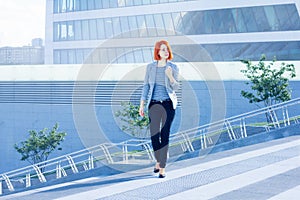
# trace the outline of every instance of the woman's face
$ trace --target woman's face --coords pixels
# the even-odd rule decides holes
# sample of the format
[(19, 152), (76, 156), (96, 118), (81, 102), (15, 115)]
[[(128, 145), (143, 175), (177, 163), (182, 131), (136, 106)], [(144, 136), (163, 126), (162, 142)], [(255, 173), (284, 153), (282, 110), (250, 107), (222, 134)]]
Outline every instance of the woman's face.
[(169, 55), (169, 52), (167, 46), (164, 44), (163, 43), (160, 47), (159, 55), (161, 59), (168, 59)]

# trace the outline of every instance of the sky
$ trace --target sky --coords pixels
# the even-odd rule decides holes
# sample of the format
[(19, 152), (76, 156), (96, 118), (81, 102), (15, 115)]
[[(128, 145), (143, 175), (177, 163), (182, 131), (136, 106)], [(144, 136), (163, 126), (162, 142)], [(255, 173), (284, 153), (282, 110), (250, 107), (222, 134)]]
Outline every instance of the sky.
[(46, 0), (0, 0), (0, 47), (7, 46), (17, 47), (19, 46), (30, 45), (33, 38), (40, 38), (45, 39), (45, 26), (46, 4)]

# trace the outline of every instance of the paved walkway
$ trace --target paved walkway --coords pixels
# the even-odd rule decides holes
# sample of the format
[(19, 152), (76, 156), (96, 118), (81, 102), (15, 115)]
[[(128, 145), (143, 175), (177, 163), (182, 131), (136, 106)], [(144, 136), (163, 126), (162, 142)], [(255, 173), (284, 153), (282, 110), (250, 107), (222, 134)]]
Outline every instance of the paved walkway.
[(285, 138), (240, 148), (200, 157), (169, 163), (167, 167), (167, 177), (164, 179), (159, 179), (156, 174), (151, 174), (152, 168), (141, 169), (134, 172), (120, 174), (104, 177), (94, 177), (66, 183), (18, 193), (1, 197), (0, 199), (41, 199), (45, 200), (50, 199), (73, 200), (113, 199), (117, 200), (126, 199), (134, 200), (151, 199), (176, 200), (201, 199), (232, 200), (249, 199), (253, 200), (266, 199), (276, 200), (289, 199), (299, 199), (300, 193), (300, 136), (292, 136)]

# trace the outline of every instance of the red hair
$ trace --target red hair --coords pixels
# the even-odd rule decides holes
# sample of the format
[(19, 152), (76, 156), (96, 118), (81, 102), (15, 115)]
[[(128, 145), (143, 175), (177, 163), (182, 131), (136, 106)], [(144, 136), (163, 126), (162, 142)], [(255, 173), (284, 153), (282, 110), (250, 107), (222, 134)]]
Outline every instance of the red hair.
[(169, 52), (169, 58), (168, 56), (167, 60), (172, 60), (173, 56), (173, 54), (171, 48), (169, 44), (166, 40), (160, 40), (161, 41), (157, 41), (155, 44), (154, 51), (154, 60), (160, 60), (161, 58), (159, 54), (160, 48), (162, 44), (166, 45)]

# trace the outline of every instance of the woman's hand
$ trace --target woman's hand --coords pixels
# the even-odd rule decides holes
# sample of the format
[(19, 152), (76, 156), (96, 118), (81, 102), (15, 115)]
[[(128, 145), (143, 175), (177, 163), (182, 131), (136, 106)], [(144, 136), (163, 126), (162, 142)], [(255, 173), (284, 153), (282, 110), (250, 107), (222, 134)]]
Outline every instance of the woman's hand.
[(139, 110), (139, 114), (142, 118), (143, 117), (145, 116), (144, 111), (144, 102), (141, 102), (140, 105)]
[(171, 83), (175, 82), (175, 80), (173, 76), (172, 69), (169, 65), (165, 71), (165, 73), (169, 79)]

